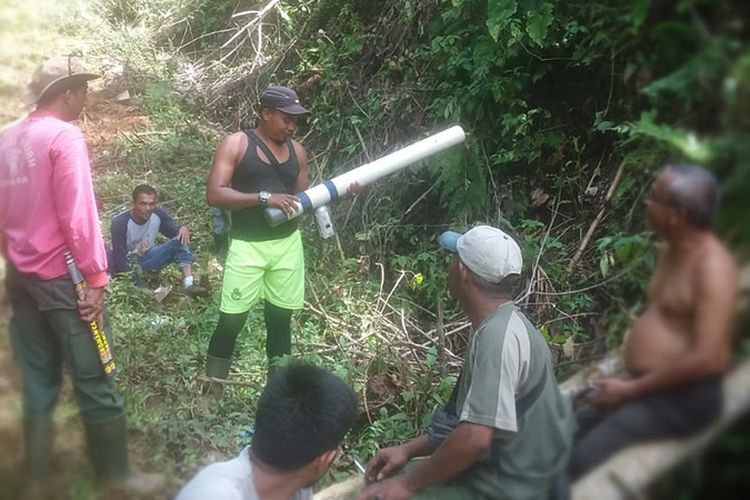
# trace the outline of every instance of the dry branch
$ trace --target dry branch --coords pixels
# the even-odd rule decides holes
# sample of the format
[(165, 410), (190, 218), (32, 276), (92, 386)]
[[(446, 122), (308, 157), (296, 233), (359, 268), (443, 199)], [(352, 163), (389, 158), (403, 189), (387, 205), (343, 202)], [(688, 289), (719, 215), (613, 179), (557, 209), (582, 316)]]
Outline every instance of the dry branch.
[(199, 376), (198, 381), (206, 383), (218, 383), (224, 385), (229, 385), (247, 387), (257, 387), (257, 382), (246, 381), (240, 380), (231, 380), (205, 376)]
[(595, 219), (592, 223), (577, 250), (575, 254), (571, 260), (569, 268), (573, 270), (582, 256), (592, 237), (605, 214), (607, 206), (613, 195), (621, 179), (624, 172), (625, 163), (623, 160), (620, 164), (603, 202), (600, 210)]

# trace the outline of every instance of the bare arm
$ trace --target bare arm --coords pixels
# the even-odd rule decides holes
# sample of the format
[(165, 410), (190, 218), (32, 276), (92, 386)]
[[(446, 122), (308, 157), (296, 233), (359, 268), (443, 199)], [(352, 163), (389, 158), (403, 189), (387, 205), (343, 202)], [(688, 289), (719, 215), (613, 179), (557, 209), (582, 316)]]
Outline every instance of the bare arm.
[(697, 301), (694, 319), (695, 328), (692, 347), (688, 352), (672, 365), (648, 374), (636, 380), (635, 390), (636, 397), (665, 389), (706, 376), (725, 372), (730, 363), (731, 331), (736, 304), (737, 278), (738, 272), (730, 257), (725, 259), (723, 255), (715, 255), (705, 261), (696, 277)]
[(247, 141), (243, 133), (234, 133), (223, 140), (219, 145), (216, 150), (207, 182), (206, 201), (211, 206), (224, 209), (237, 209), (259, 205), (260, 201), (257, 193), (243, 193), (232, 188), (231, 181), (235, 168), (247, 146)]
[(411, 491), (421, 491), (434, 484), (445, 481), (463, 472), (479, 460), (491, 445), (495, 430), (487, 426), (463, 421), (446, 439), (424, 464), (406, 475), (406, 483)]
[[(490, 446), (495, 432), (492, 427), (466, 422), (462, 422), (446, 439), (430, 458), (414, 470), (406, 474), (397, 476), (391, 479), (371, 485), (360, 494), (359, 500), (378, 499), (386, 500), (407, 498), (433, 485), (447, 480), (456, 476), (470, 467), (480, 459)], [(413, 446), (426, 451), (428, 445), (426, 435), (403, 446)]]
[(427, 434), (424, 434), (407, 442), (403, 445), (406, 449), (410, 458), (427, 456), (433, 453), (435, 449), (430, 443)]
[(729, 366), (731, 346), (731, 330), (736, 304), (736, 293), (738, 285), (738, 270), (730, 255), (722, 253), (716, 253), (705, 260), (695, 277), (697, 301), (693, 321), (694, 327), (692, 344), (688, 352), (670, 365), (632, 380), (603, 379), (594, 383), (603, 389), (601, 394), (593, 399), (594, 404), (609, 406), (628, 400), (638, 399), (652, 393), (664, 390), (711, 375), (724, 373)]
[(403, 468), (411, 458), (430, 455), (434, 450), (430, 444), (427, 435), (425, 434), (400, 445), (381, 449), (377, 453), (369, 463), (365, 472), (365, 479), (369, 482), (374, 482), (389, 477)]
[(296, 142), (294, 142), (295, 151), (297, 155), (299, 166), (299, 173), (295, 184), (294, 191), (296, 193), (306, 190), (309, 186), (308, 158), (307, 153), (304, 147)]

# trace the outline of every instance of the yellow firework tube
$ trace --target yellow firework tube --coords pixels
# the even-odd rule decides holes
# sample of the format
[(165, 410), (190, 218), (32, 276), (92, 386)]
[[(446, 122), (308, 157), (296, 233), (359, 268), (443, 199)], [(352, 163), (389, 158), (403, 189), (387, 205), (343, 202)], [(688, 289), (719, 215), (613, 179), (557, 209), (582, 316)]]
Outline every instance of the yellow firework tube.
[[(100, 359), (103, 370), (108, 379), (113, 378), (116, 372), (116, 365), (105, 333), (103, 329), (99, 327), (98, 322), (94, 320), (89, 323), (89, 329), (93, 341)], [(81, 272), (77, 266), (71, 253), (67, 250), (64, 255), (70, 278), (73, 284), (79, 300), (84, 300), (86, 296), (86, 286), (84, 278)]]

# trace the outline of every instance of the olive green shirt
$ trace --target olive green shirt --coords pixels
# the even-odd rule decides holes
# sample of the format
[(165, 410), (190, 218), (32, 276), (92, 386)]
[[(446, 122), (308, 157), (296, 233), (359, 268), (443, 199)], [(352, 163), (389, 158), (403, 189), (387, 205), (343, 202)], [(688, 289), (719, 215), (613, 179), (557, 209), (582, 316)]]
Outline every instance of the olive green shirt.
[[(565, 467), (571, 449), (575, 423), (570, 403), (560, 393), (554, 375), (550, 352), (545, 340), (520, 309), (512, 301), (503, 304), (477, 327), (465, 360), (459, 387), (456, 408), (460, 420), (495, 428), (495, 438), (488, 454), (458, 479), (481, 496), (518, 500), (547, 498), (553, 477)], [(523, 415), (517, 415), (516, 402), (531, 392), (542, 379), (546, 369), (546, 379), (539, 395)]]

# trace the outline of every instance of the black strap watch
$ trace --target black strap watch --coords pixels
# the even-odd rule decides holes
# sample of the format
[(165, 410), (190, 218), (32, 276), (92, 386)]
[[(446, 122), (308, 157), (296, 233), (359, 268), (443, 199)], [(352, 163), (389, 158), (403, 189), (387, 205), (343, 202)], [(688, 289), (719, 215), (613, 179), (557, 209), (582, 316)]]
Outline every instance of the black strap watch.
[(260, 206), (265, 208), (266, 206), (267, 208), (271, 195), (271, 193), (267, 191), (261, 191), (260, 190), (259, 195)]

